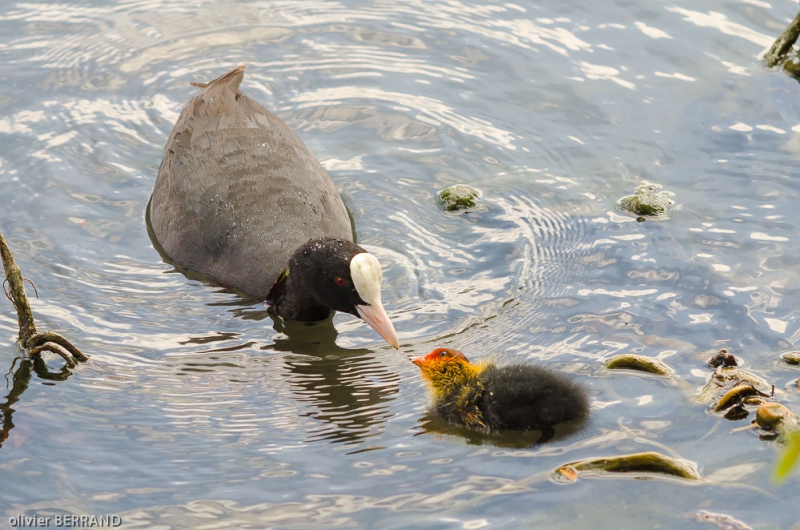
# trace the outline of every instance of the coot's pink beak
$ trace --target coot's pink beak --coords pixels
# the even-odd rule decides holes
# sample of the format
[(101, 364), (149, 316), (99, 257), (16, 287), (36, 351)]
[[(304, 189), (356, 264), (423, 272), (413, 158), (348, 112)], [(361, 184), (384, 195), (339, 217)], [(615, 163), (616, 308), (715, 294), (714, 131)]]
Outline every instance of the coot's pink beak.
[(399, 349), (399, 341), (395, 330), (378, 298), (376, 305), (373, 300), (373, 305), (360, 305), (356, 306), (356, 310), (364, 321), (392, 346), (396, 349)]
[(422, 366), (425, 360), (423, 357), (415, 357), (409, 360), (416, 365), (420, 367)]

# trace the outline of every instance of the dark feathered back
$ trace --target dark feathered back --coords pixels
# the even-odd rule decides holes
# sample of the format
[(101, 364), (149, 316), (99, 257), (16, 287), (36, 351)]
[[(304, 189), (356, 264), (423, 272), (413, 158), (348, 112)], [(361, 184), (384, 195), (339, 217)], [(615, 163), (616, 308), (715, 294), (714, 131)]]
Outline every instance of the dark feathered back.
[(263, 299), (296, 249), (310, 239), (328, 235), (352, 241), (352, 228), (349, 216), (335, 187), (325, 171), (304, 143), (281, 119), (238, 90), (245, 74), (243, 65), (208, 83), (193, 83), (202, 89), (183, 110), (168, 139), (150, 204), (150, 223), (158, 242), (169, 257), (184, 268), (207, 275), (226, 285)]
[(499, 367), (490, 365), (482, 372), (480, 378), (484, 390), (478, 406), (483, 413), (483, 421), (490, 430), (547, 430), (558, 424), (576, 420), (584, 420), (588, 418), (589, 412), (588, 398), (580, 385), (566, 376), (540, 366), (515, 364)]

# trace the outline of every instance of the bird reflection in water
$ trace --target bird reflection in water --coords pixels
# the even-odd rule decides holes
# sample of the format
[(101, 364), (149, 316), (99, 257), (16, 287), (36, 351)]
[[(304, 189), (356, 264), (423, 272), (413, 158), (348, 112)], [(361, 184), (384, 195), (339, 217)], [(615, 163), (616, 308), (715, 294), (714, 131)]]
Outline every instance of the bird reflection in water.
[(365, 348), (349, 349), (338, 347), (335, 342), (338, 333), (329, 319), (325, 321), (311, 324), (274, 318), (275, 328), (282, 335), (276, 338), (272, 349), (282, 352), (291, 352), (298, 355), (285, 357), (284, 364), (289, 372), (287, 379), (298, 401), (312, 405), (316, 410), (305, 414), (326, 424), (311, 435), (310, 441), (323, 440), (340, 443), (356, 443), (380, 433), (383, 425), (389, 416), (389, 404), (397, 393), (400, 377), (375, 356), (373, 351)]
[[(221, 366), (238, 368), (234, 379), (241, 383), (255, 383), (264, 379), (263, 370), (269, 370), (286, 382), (290, 394), (284, 393), (280, 397), (292, 396), (298, 405), (289, 408), (303, 417), (312, 418), (319, 422), (319, 426), (309, 429), (307, 441), (328, 441), (336, 443), (355, 444), (379, 434), (389, 414), (389, 405), (398, 391), (400, 378), (374, 350), (363, 348), (342, 348), (336, 344), (337, 332), (330, 318), (321, 322), (307, 323), (282, 319), (271, 310), (253, 306), (242, 307), (243, 300), (234, 300), (214, 305), (229, 306), (235, 318), (256, 321), (271, 319), (276, 333), (272, 338), (273, 344), (259, 346), (257, 340), (247, 340), (239, 333), (221, 333), (189, 339), (182, 344), (205, 345), (202, 356), (185, 356), (169, 358), (170, 362), (179, 362), (178, 370), (185, 373), (213, 372)], [(246, 360), (236, 354), (250, 348), (263, 350), (262, 354), (245, 354)], [(244, 363), (258, 361), (258, 357), (264, 357), (256, 370), (248, 370)], [(270, 355), (272, 351), (281, 353), (281, 358)]]

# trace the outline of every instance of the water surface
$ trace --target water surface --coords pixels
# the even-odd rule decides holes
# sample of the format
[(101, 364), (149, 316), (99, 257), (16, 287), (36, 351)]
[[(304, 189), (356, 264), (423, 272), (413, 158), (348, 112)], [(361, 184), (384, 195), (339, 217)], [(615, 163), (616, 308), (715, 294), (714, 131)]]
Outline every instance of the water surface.
[[(796, 13), (796, 2), (734, 1), (497, 3), (457, 1), (207, 1), (122, 0), (115, 2), (6, 2), (0, 9), (0, 225), (22, 269), (41, 294), (32, 304), (40, 328), (60, 331), (93, 357), (61, 382), (41, 378), (18, 360), (16, 318), (9, 303), (0, 312), (0, 350), (7, 375), (2, 412), (8, 437), (0, 449), (0, 527), (17, 515), (119, 515), (130, 528), (397, 527), (707, 527), (708, 514), (724, 514), (755, 528), (798, 525), (797, 475), (779, 487), (770, 478), (779, 447), (706, 410), (682, 387), (648, 377), (604, 371), (602, 361), (619, 352), (662, 358), (689, 387), (701, 388), (711, 373), (704, 363), (710, 352), (726, 347), (777, 388), (775, 399), (800, 412), (795, 382), (800, 374), (777, 360), (800, 340), (797, 154), (800, 146), (796, 80), (764, 68), (759, 57)], [(328, 170), (355, 219), (359, 242), (380, 258), (385, 272), (383, 298), (407, 354), (422, 354), (437, 346), (457, 347), (473, 359), (541, 363), (569, 373), (588, 388), (594, 409), (590, 426), (574, 437), (527, 449), (435, 430), (425, 416), (426, 394), (416, 368), (353, 316), (337, 315), (330, 326), (274, 325), (264, 307), (177, 273), (161, 260), (148, 238), (144, 215), (168, 133), (183, 106), (196, 91), (188, 82), (209, 80), (238, 64), (249, 64), (243, 89), (293, 126)], [(656, 449), (694, 462), (706, 481), (698, 486), (672, 480), (582, 479), (569, 486), (552, 481), (552, 470), (574, 459)], [(655, 182), (676, 195), (668, 220), (640, 223), (615, 209), (616, 201), (644, 182)], [(436, 203), (436, 191), (458, 182), (481, 188), (484, 208), (468, 214), (446, 215)], [(60, 374), (61, 360), (46, 358), (50, 370)]]

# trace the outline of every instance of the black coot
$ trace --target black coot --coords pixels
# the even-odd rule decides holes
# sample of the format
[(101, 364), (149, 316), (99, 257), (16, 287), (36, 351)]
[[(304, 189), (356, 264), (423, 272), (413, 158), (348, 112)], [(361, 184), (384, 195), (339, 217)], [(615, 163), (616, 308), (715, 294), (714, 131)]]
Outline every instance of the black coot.
[(350, 217), (332, 181), (302, 140), (279, 118), (239, 90), (245, 67), (241, 66), (208, 83), (192, 83), (202, 89), (183, 110), (167, 141), (149, 209), (149, 221), (157, 242), (169, 258), (183, 268), (206, 275), (222, 284), (271, 303), (282, 318), (309, 321), (323, 320), (336, 310), (360, 316), (392, 346), (399, 347), (396, 333), (382, 305), (380, 296), (381, 268), (376, 258), (354, 243)]

